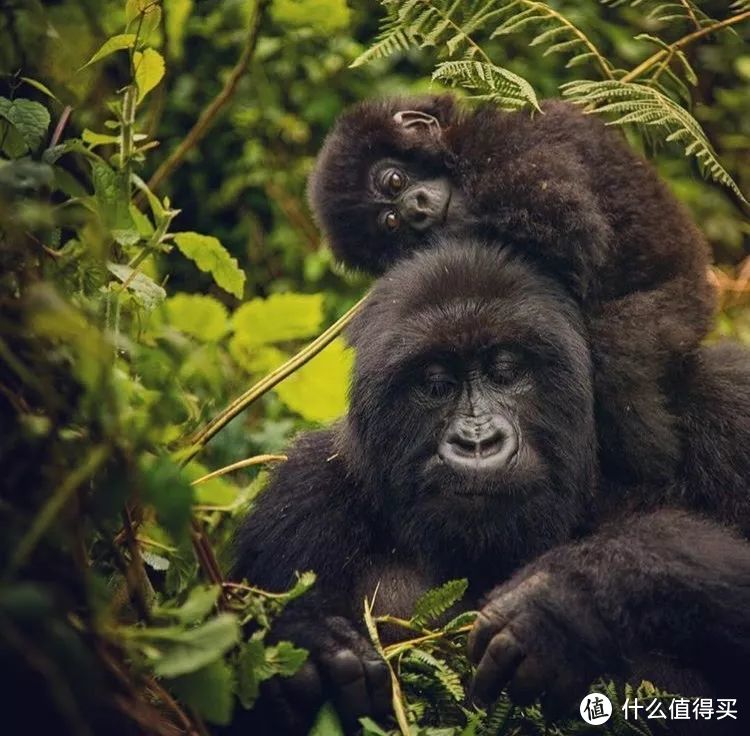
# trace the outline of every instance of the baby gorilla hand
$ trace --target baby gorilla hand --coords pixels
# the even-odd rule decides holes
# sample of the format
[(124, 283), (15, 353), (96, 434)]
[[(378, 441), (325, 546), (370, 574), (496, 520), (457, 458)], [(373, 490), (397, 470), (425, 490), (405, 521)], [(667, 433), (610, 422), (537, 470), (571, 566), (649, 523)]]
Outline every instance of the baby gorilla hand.
[(614, 642), (585, 591), (575, 587), (560, 574), (538, 571), (518, 582), (514, 579), (494, 590), (480, 613), (469, 638), (469, 650), (472, 660), (478, 665), (473, 688), (476, 699), (488, 703), (494, 701), (506, 686), (512, 700), (521, 706), (540, 698), (547, 717), (559, 716), (579, 701), (595, 677), (613, 670), (604, 666), (617, 661)]
[(363, 716), (378, 718), (387, 715), (390, 709), (391, 691), (390, 677), (387, 665), (366, 639), (357, 632), (345, 618), (335, 616), (316, 619), (302, 619), (286, 622), (275, 634), (275, 638), (290, 640), (309, 651), (308, 659), (296, 674), (289, 678), (275, 677), (264, 684), (259, 707), (264, 713), (263, 720), (270, 728), (269, 733), (302, 734), (307, 733), (317, 712), (324, 702), (332, 700), (348, 733), (357, 729), (359, 718)]

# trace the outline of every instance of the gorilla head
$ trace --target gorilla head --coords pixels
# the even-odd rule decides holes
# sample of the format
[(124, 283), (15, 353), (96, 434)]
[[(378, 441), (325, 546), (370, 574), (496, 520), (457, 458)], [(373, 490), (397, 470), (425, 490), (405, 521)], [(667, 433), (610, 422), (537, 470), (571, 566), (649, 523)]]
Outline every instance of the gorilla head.
[(349, 413), (339, 448), (365, 487), (381, 500), (386, 516), (396, 514), (398, 535), (417, 544), (460, 546), (476, 555), (519, 545), (545, 546), (569, 529), (592, 488), (596, 468), (590, 358), (578, 309), (561, 288), (522, 263), (483, 245), (468, 245), (448, 240), (395, 266), (378, 282), (349, 334), (357, 353)]
[(444, 132), (458, 119), (459, 112), (452, 97), (443, 95), (414, 98), (392, 98), (364, 103), (354, 107), (340, 118), (321, 151), (309, 185), (309, 198), (336, 255), (350, 265), (376, 273), (439, 233), (447, 231), (453, 223), (466, 227), (468, 214), (464, 205), (464, 195), (449, 176), (445, 161), (452, 156), (447, 148)]

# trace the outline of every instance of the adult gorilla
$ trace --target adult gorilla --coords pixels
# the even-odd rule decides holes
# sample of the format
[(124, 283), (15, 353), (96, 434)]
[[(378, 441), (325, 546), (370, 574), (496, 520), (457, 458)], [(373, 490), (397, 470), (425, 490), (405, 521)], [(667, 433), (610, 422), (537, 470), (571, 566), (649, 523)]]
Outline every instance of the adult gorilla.
[[(747, 487), (750, 476), (750, 377), (742, 351), (710, 348), (684, 368), (676, 407), (686, 447), (680, 478), (666, 488), (598, 488), (590, 358), (579, 310), (561, 288), (520, 262), (486, 247), (448, 243), (395, 266), (378, 283), (350, 333), (357, 355), (349, 416), (332, 429), (308, 433), (296, 443), (239, 531), (235, 575), (272, 590), (288, 588), (296, 571), (312, 569), (319, 575), (315, 588), (285, 612), (275, 634), (310, 649), (311, 657), (295, 678), (273, 680), (255, 716), (273, 732), (303, 732), (322, 700), (331, 696), (349, 725), (363, 714), (381, 715), (389, 709), (389, 683), (386, 668), (360, 631), (362, 599), (380, 585), (377, 600), (381, 611), (406, 612), (419, 593), (450, 578), (467, 577), (470, 606), (485, 600), (470, 640), (471, 654), (479, 664), (474, 689), (478, 697), (491, 700), (505, 684), (519, 703), (541, 696), (552, 713), (575, 703), (596, 675), (649, 675), (688, 694), (713, 687), (719, 697), (733, 697), (747, 679), (739, 674), (750, 661), (750, 546), (723, 524), (750, 528)], [(664, 682), (665, 663), (685, 677)]]

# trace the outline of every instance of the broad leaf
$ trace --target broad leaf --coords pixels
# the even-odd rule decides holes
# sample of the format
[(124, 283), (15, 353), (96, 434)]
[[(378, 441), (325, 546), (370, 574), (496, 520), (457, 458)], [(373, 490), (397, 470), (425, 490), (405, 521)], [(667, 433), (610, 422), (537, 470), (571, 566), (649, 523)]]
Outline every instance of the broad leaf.
[(233, 678), (231, 669), (224, 660), (219, 659), (194, 672), (171, 680), (168, 685), (181, 702), (188, 706), (201, 716), (212, 723), (220, 725), (227, 725), (231, 719), (233, 707)]
[(232, 257), (217, 238), (203, 235), (193, 232), (183, 232), (174, 234), (174, 241), (183, 254), (194, 261), (200, 270), (211, 273), (217, 285), (238, 298), (242, 298), (246, 276), (240, 268), (236, 259)]
[(158, 85), (165, 73), (165, 63), (163, 57), (155, 49), (147, 48), (142, 52), (135, 52), (134, 57), (135, 79), (138, 90), (138, 102), (142, 101), (148, 93)]
[(11, 100), (0, 96), (0, 117), (8, 121), (15, 129), (20, 136), (27, 148), (32, 150), (38, 147), (44, 138), (50, 123), (50, 115), (46, 108), (38, 102), (22, 98)]
[(135, 272), (129, 265), (107, 262), (107, 269), (122, 282), (127, 284), (127, 288), (134, 293), (143, 306), (149, 309), (153, 309), (166, 299), (166, 291), (159, 285), (146, 275), (140, 272)]
[(323, 319), (323, 294), (301, 294), (291, 293), (275, 294), (266, 299), (256, 298), (249, 301), (236, 310), (232, 319), (233, 329), (244, 345), (263, 345), (310, 337), (318, 333)]
[(166, 304), (166, 308), (170, 324), (185, 333), (193, 336), (202, 341), (217, 341), (226, 333), (229, 325), (227, 308), (218, 301), (210, 296), (185, 294), (180, 293), (170, 298)]
[(81, 70), (105, 58), (118, 51), (131, 48), (135, 45), (136, 39), (136, 34), (119, 34), (108, 39), (81, 69)]

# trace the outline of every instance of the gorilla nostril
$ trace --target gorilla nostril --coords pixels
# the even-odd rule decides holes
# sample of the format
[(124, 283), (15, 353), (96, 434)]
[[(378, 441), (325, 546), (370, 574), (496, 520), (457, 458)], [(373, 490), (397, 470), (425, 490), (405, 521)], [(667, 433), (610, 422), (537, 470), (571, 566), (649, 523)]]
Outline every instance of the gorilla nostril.
[(518, 451), (518, 437), (510, 423), (497, 417), (478, 424), (474, 421), (457, 423), (441, 442), (439, 453), (443, 460), (456, 468), (476, 471), (500, 469), (511, 461)]
[(478, 454), (482, 457), (487, 457), (501, 452), (507, 439), (505, 433), (498, 429), (493, 432), (490, 436), (479, 440), (478, 445)]

